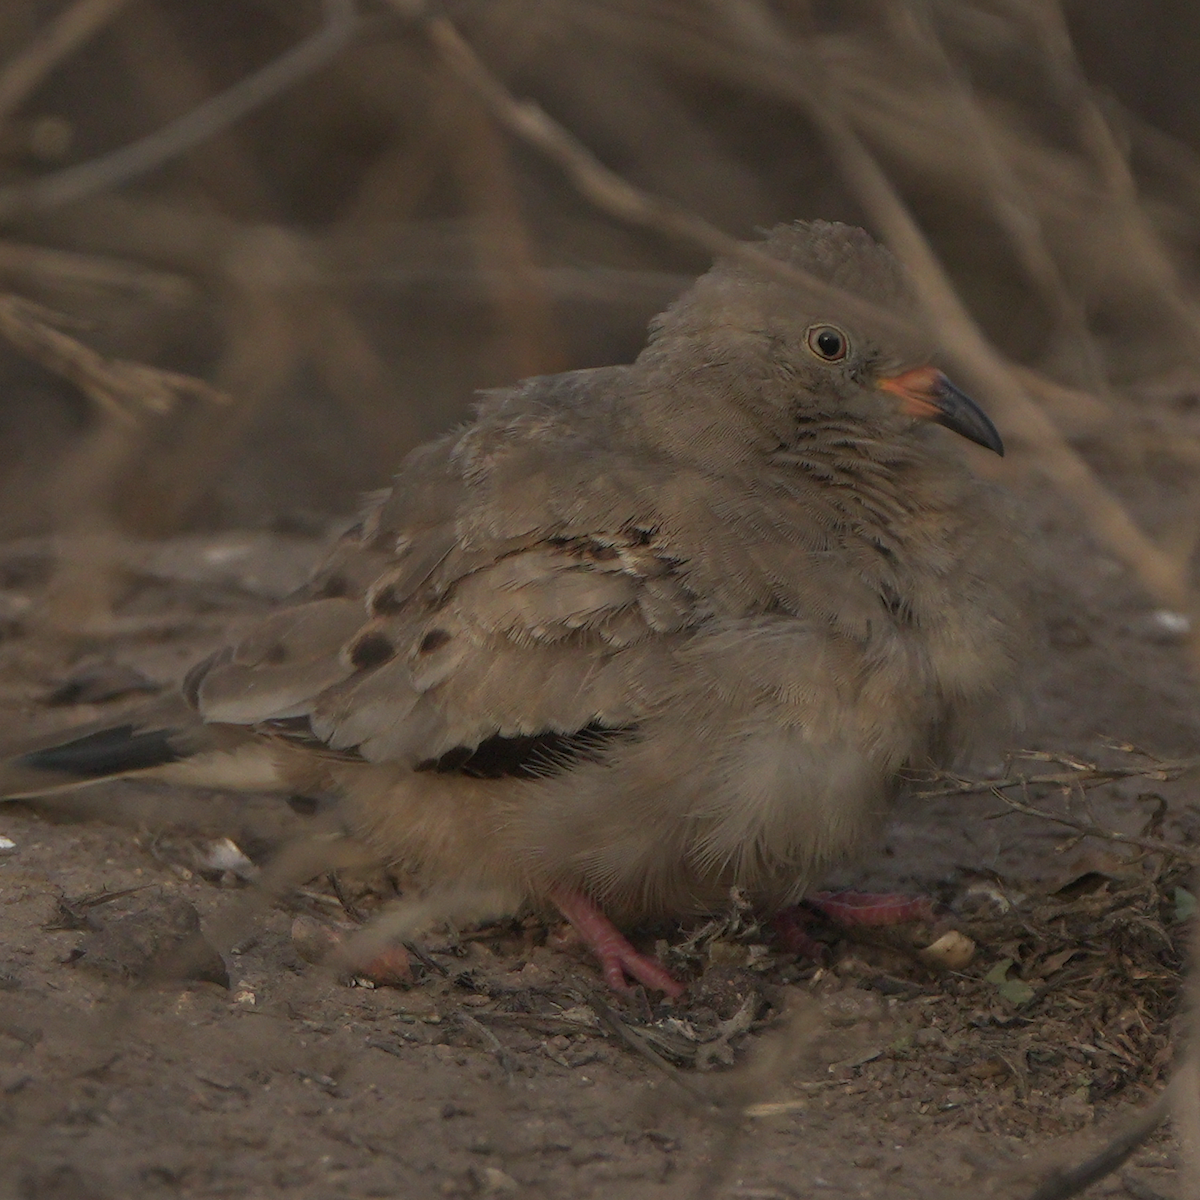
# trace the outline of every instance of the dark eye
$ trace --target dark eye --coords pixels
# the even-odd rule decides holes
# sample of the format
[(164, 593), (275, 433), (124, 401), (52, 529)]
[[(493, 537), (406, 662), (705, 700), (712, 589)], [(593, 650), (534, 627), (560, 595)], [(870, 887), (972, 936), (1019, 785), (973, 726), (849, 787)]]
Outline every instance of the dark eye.
[(845, 334), (838, 328), (828, 325), (817, 325), (809, 329), (807, 336), (807, 343), (811, 351), (824, 361), (835, 362), (845, 358), (849, 349), (849, 343)]

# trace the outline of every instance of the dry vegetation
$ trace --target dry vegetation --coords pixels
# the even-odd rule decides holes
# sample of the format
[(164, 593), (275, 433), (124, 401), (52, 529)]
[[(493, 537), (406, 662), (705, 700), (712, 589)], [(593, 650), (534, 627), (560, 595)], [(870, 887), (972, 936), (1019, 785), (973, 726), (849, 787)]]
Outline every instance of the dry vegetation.
[[(129, 697), (177, 679), (191, 658), (292, 585), (327, 529), (415, 443), (465, 414), (473, 390), (541, 372), (628, 359), (646, 324), (716, 252), (776, 221), (818, 216), (868, 225), (909, 264), (957, 376), (991, 411), (1011, 448), (1003, 479), (1026, 496), (1051, 544), (1049, 692), (1029, 727), (1052, 761), (1035, 771), (925, 785), (940, 818), (1006, 821), (1065, 867), (1032, 883), (1015, 867), (911, 870), (945, 902), (939, 920), (880, 941), (832, 934), (826, 963), (798, 963), (739, 905), (704, 927), (656, 930), (663, 953), (697, 981), (686, 1009), (611, 1009), (533, 921), (421, 941), (411, 991), (353, 990), (295, 956), (293, 918), (360, 924), (392, 894), (387, 877), (329, 873), (268, 910), (248, 912), (256, 863), (304, 816), (125, 787), (101, 801), (121, 836), (70, 824), (95, 808), (15, 809), (10, 879), (14, 957), (0, 977), (0, 1118), (15, 1196), (93, 1197), (144, 1187), (197, 1195), (658, 1195), (961, 1194), (1069, 1196), (1094, 1183), (1133, 1196), (1200, 1197), (1200, 1064), (1187, 1051), (1184, 977), (1200, 841), (1193, 755), (1200, 714), (1185, 665), (1200, 671), (1194, 552), (1200, 529), (1200, 60), (1200, 7), (1115, 0), (509, 0), (425, 5), (419, 0), (7, 0), (0, 10), (0, 694), (10, 742), (26, 731), (118, 711)], [(597, 1102), (557, 1150), (473, 1150), (428, 1130), (429, 1166), (415, 1166), (389, 1138), (440, 1094), (442, 1123), (505, 1144), (530, 1086), (565, 1111), (581, 1066), (594, 1070)], [(249, 1076), (210, 1062), (256, 997), (275, 988), (299, 1038), (343, 1040), (324, 1067), (236, 1036)], [(116, 1093), (174, 1086), (175, 1077), (202, 1081), (195, 1154), (159, 1163), (146, 1147), (193, 1136), (136, 1108), (92, 1118)], [(100, 1042), (172, 1043), (170, 1013), (201, 1011), (211, 1039), (114, 1080)], [(127, 982), (195, 933), (183, 901), (206, 920), (193, 995)], [(332, 1180), (309, 1161), (332, 1121), (365, 1174)], [(978, 944), (973, 963), (938, 971), (920, 951), (952, 927)], [(90, 1124), (124, 1131), (97, 1167), (58, 1133)], [(228, 1149), (253, 1125), (276, 1156), (265, 1175)], [(86, 1023), (31, 1011), (56, 990), (90, 1013)], [(422, 1092), (362, 1061), (423, 1062)], [(359, 1087), (386, 1115), (329, 1114)], [(1117, 1123), (1076, 1146), (1053, 1141), (1101, 1115)], [(1096, 732), (1139, 741), (1162, 732), (1149, 751), (1097, 743)], [(256, 1075), (289, 1080), (260, 1103)], [(1135, 1153), (1153, 1153), (1141, 1173), (1116, 1174)], [(456, 1099), (461, 1073), (473, 1072), (474, 1101)], [(920, 1148), (901, 1174), (895, 1140)], [(630, 1101), (664, 1076), (662, 1099)], [(1123, 707), (1100, 687), (1131, 687)]]

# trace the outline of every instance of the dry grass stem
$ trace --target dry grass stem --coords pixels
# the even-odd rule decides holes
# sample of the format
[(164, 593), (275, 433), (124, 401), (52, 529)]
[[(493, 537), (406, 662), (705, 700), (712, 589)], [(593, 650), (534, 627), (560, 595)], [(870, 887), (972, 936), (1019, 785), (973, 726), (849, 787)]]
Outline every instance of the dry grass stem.
[(35, 90), (50, 72), (102, 29), (128, 5), (129, 0), (76, 0), (52, 20), (42, 33), (28, 44), (24, 50), (0, 69), (0, 124), (8, 119)]
[(31, 359), (75, 384), (94, 402), (101, 413), (119, 422), (135, 423), (147, 414), (167, 414), (182, 398), (193, 397), (219, 406), (228, 403), (229, 395), (194, 377), (120, 359), (109, 359), (54, 326), (64, 319), (47, 309), (13, 294), (0, 295), (0, 335)]
[(79, 288), (136, 292), (163, 306), (182, 306), (195, 300), (197, 290), (190, 280), (179, 274), (157, 270), (134, 260), (80, 253), (0, 239), (0, 277), (27, 287), (59, 290)]
[[(1200, 758), (1160, 760), (1127, 745), (1113, 749), (1147, 758), (1146, 762), (1124, 765), (1102, 766), (1067, 756), (1036, 752), (1023, 752), (1018, 757), (1060, 762), (1069, 768), (1064, 771), (1025, 774), (1017, 773), (1003, 779), (968, 780), (946, 773), (939, 773), (936, 784), (919, 787), (917, 794), (926, 799), (955, 795), (991, 794), (1011, 810), (1068, 828), (1082, 837), (1091, 837), (1137, 848), (1146, 852), (1165, 855), (1178, 861), (1200, 866), (1200, 854), (1183, 844), (1137, 835), (1127, 835), (1100, 823), (1089, 812), (1086, 820), (1045, 809), (1029, 802), (1028, 795), (1031, 789), (1043, 789), (1065, 795), (1085, 796), (1087, 790), (1122, 779), (1141, 778), (1162, 782), (1178, 779), (1200, 768)], [(1020, 798), (1009, 793), (1019, 789)]]
[(1200, 867), (1200, 852), (1192, 851), (1179, 844), (1156, 839), (1124, 834), (1091, 820), (1085, 821), (1062, 815), (1043, 809), (1007, 794), (994, 786), (990, 791), (1011, 810), (1062, 826), (1084, 837), (1091, 837), (1122, 845), (1132, 846), (1150, 853), (1160, 854)]
[(510, 131), (556, 163), (587, 200), (618, 219), (700, 247), (714, 257), (736, 258), (783, 282), (802, 288), (814, 296), (834, 296), (844, 309), (861, 312), (880, 324), (897, 325), (896, 316), (826, 283), (804, 271), (757, 251), (754, 247), (728, 235), (683, 206), (641, 190), (600, 162), (575, 136), (532, 101), (519, 101), (487, 67), (448, 19), (439, 16), (426, 22), (430, 39), (449, 66), (487, 102), (494, 115)]
[(1021, 752), (1021, 758), (1040, 758), (1066, 763), (1068, 771), (1025, 775), (1019, 774), (999, 780), (995, 779), (972, 780), (960, 778), (949, 773), (939, 773), (937, 785), (921, 787), (918, 794), (926, 798), (941, 796), (1001, 791), (1011, 788), (1027, 788), (1031, 786), (1043, 786), (1064, 788), (1087, 788), (1121, 779), (1143, 777), (1161, 781), (1175, 779), (1200, 767), (1200, 758), (1169, 760), (1152, 759), (1148, 764), (1102, 767), (1092, 763), (1060, 756)]
[(361, 25), (353, 0), (324, 0), (325, 21), (319, 30), (286, 53), (158, 131), (99, 158), (46, 175), (32, 182), (0, 188), (0, 219), (10, 219), (15, 216), (73, 203), (130, 181), (175, 158), (224, 129), (328, 63), (352, 41)]
[(1070, 1168), (1057, 1168), (1050, 1172), (1045, 1180), (1029, 1195), (1029, 1200), (1069, 1200), (1119, 1169), (1171, 1114), (1173, 1088), (1166, 1091), (1101, 1149), (1082, 1162)]

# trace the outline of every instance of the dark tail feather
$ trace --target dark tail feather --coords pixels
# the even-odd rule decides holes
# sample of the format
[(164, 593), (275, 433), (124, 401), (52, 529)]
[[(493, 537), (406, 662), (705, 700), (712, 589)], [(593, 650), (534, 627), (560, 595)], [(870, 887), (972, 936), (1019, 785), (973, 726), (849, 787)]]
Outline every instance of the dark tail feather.
[(245, 731), (231, 727), (206, 726), (180, 696), (170, 696), (130, 714), (118, 725), (98, 722), (10, 748), (10, 757), (0, 756), (0, 800), (30, 798), (87, 786), (104, 780), (133, 775), (196, 786), (248, 791), (274, 790), (274, 761), (268, 746)]
[(125, 724), (92, 732), (65, 742), (28, 753), (12, 760), (15, 767), (73, 777), (81, 780), (94, 779), (146, 769), (179, 761), (188, 755), (171, 743), (171, 730), (137, 730), (133, 724)]

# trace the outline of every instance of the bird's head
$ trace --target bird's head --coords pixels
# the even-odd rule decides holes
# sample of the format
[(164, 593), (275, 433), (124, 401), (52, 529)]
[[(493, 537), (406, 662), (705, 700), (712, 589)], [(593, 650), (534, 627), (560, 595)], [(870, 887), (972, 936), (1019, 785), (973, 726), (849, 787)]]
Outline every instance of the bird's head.
[(809, 289), (769, 275), (751, 262), (724, 258), (654, 324), (654, 344), (665, 348), (682, 340), (704, 349), (699, 370), (727, 371), (776, 404), (785, 403), (798, 421), (851, 418), (888, 435), (902, 433), (918, 422), (933, 421), (1002, 456), (1004, 444), (989, 417), (932, 362), (936, 346), (921, 327), (918, 307), (904, 270), (889, 252), (861, 229), (830, 222), (798, 222), (777, 227), (754, 248), (813, 277), (817, 285)]

